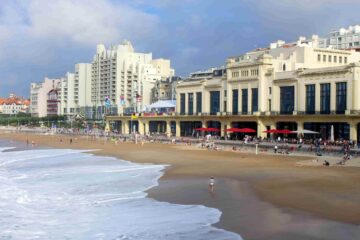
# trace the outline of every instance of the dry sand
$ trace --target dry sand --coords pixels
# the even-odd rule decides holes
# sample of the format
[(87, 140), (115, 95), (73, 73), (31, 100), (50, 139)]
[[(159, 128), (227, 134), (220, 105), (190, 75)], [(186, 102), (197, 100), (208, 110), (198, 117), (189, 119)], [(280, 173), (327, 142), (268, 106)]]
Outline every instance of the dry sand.
[[(170, 165), (160, 181), (160, 186), (149, 191), (149, 196), (158, 200), (184, 204), (200, 204), (217, 208), (223, 212), (221, 220), (216, 226), (239, 233), (245, 239), (360, 239), (360, 168), (348, 167), (299, 166), (297, 162), (311, 159), (311, 157), (302, 157), (279, 155), (240, 153), (222, 151), (194, 150), (190, 147), (174, 145), (147, 143), (143, 146), (130, 143), (120, 143), (116, 146), (113, 142), (95, 141), (79, 138), (70, 145), (68, 137), (13, 134), (1, 133), (0, 137), (24, 142), (34, 140), (38, 145), (62, 148), (91, 149), (100, 149), (95, 154), (114, 156), (122, 159), (140, 163), (157, 163)], [(216, 180), (215, 194), (210, 194), (207, 189), (207, 183), (210, 176), (214, 176)]]

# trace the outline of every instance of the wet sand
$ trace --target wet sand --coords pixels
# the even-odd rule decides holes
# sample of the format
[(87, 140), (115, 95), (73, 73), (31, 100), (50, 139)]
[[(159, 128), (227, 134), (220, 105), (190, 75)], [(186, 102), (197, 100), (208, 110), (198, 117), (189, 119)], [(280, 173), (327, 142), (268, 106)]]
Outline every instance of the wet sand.
[[(143, 163), (158, 163), (170, 165), (160, 181), (160, 186), (149, 190), (149, 196), (158, 200), (184, 204), (200, 204), (217, 208), (223, 212), (221, 220), (216, 226), (239, 233), (244, 239), (360, 239), (360, 168), (346, 167), (299, 166), (296, 162), (311, 159), (311, 157), (301, 157), (263, 154), (257, 155), (246, 153), (218, 151), (196, 150), (180, 145), (152, 144), (148, 143), (143, 146), (129, 143), (120, 143), (116, 146), (113, 142), (93, 141), (86, 139), (78, 139), (71, 144), (68, 138), (62, 137), (62, 144), (59, 136), (48, 136), (13, 134), (0, 133), (1, 138), (11, 139), (23, 142), (25, 147), (26, 139), (33, 140), (39, 145), (52, 147), (84, 149), (100, 149), (95, 154), (115, 156), (122, 159)], [(210, 176), (214, 176), (216, 180), (216, 187), (214, 196), (208, 192), (207, 183)]]

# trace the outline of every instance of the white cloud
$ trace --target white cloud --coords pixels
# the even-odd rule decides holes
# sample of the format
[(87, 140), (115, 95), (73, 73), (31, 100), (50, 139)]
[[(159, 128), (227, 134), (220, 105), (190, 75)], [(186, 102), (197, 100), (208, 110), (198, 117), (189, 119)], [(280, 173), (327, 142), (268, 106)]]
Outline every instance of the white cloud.
[[(89, 47), (94, 48), (96, 43), (115, 44), (126, 38), (135, 41), (139, 39), (146, 38), (151, 32), (156, 30), (159, 23), (158, 17), (133, 8), (106, 0), (35, 0), (27, 1), (19, 0), (15, 2), (13, 1), (0, 0), (4, 2), (0, 6), (0, 58), (6, 50), (8, 44), (19, 39), (39, 45), (38, 47), (42, 47), (44, 43), (54, 46), (58, 45), (60, 46), (69, 45), (81, 47)], [(14, 51), (28, 51), (22, 48), (25, 44), (19, 44)]]
[(145, 28), (155, 28), (157, 23), (157, 18), (153, 16), (131, 8), (121, 5), (116, 5), (104, 0), (82, 0), (78, 1), (68, 0), (55, 0), (51, 1), (43, 0), (33, 0), (29, 8), (29, 19), (31, 23), (29, 30), (29, 34), (35, 37), (57, 39), (67, 39), (77, 43), (84, 44), (93, 45), (100, 42), (105, 43), (113, 43), (119, 41), (121, 38), (132, 37), (136, 38), (141, 37), (144, 32), (140, 28), (143, 23)]

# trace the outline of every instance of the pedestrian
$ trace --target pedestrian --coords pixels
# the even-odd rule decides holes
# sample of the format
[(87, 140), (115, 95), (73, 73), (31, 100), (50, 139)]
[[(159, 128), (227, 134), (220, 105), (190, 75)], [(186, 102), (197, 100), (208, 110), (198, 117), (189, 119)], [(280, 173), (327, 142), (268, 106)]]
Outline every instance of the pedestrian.
[(71, 137), (70, 139), (70, 144), (72, 144), (72, 140), (73, 141)]
[(276, 144), (274, 147), (274, 153), (277, 153), (278, 149), (278, 146)]
[(212, 194), (214, 191), (215, 180), (213, 176), (211, 178), (210, 176), (209, 185), (209, 190)]

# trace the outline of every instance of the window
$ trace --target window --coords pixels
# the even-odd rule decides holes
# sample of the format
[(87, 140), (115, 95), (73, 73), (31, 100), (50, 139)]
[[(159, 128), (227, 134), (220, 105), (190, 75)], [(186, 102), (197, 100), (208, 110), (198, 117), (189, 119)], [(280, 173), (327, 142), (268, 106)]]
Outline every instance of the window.
[(257, 112), (258, 110), (258, 88), (252, 88), (252, 112)]
[(342, 63), (342, 58), (343, 57), (339, 56), (339, 63)]
[(224, 97), (227, 97), (227, 90), (224, 90)]
[(220, 110), (220, 91), (210, 91), (210, 114), (212, 115), (216, 115)]
[(283, 114), (293, 114), (294, 108), (294, 86), (287, 86), (285, 87), (280, 87), (280, 113)]
[(332, 56), (330, 54), (328, 57), (328, 62), (332, 62)]
[(323, 62), (326, 62), (326, 55), (323, 55)]
[(347, 57), (344, 57), (344, 63), (347, 64)]
[(286, 64), (284, 62), (283, 67), (283, 71), (286, 71)]
[(185, 94), (183, 93), (181, 94), (180, 95), (180, 114), (185, 114)]
[(242, 89), (242, 112), (243, 114), (247, 114), (248, 110), (248, 89)]
[(238, 114), (238, 89), (234, 89), (233, 91), (232, 89), (232, 112), (234, 115)]
[(193, 115), (193, 93), (188, 93), (188, 113), (189, 115)]
[(270, 111), (272, 111), (271, 104), (271, 99), (269, 99), (268, 102), (268, 111), (272, 112)]
[(272, 89), (273, 88), (269, 87), (269, 95), (273, 94), (272, 93)]
[(312, 85), (306, 85), (306, 113), (309, 114), (314, 114), (315, 112), (315, 84), (310, 84)]
[(319, 53), (317, 58), (319, 63), (321, 60), (321, 54), (320, 55)]
[(338, 62), (337, 61), (337, 56), (334, 56), (334, 63)]
[(347, 102), (346, 97), (347, 99), (347, 83), (345, 82), (339, 82), (341, 83), (336, 83), (336, 113), (340, 114), (344, 114), (346, 109)]
[(320, 84), (320, 113), (323, 114), (329, 114), (330, 112), (330, 83)]
[(197, 92), (196, 95), (196, 111), (197, 113), (201, 113), (202, 111), (202, 92)]

